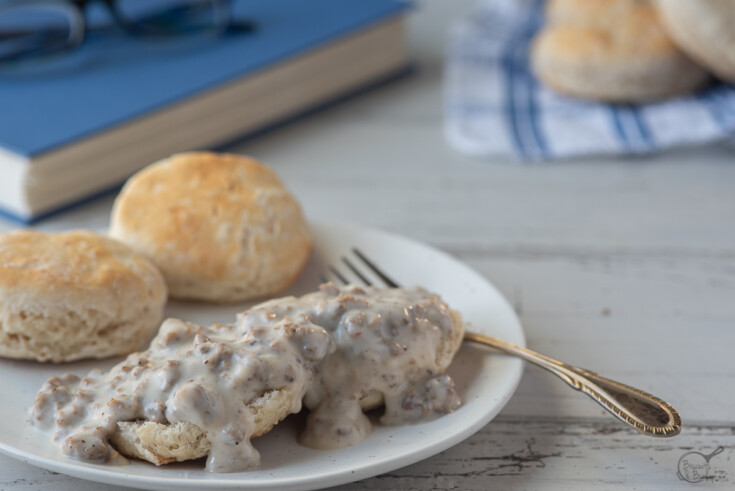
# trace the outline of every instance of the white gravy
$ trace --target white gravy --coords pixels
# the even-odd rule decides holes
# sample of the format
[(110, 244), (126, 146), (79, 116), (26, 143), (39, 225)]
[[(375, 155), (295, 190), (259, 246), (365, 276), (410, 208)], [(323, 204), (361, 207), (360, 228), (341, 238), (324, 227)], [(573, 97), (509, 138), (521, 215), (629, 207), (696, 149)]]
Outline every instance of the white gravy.
[(77, 459), (96, 462), (125, 461), (107, 441), (120, 421), (148, 420), (163, 423), (189, 422), (203, 428), (212, 444), (206, 469), (216, 472), (232, 472), (253, 468), (259, 464), (259, 454), (251, 445), (254, 412), (248, 405), (271, 390), (288, 389), (294, 393), (290, 412), (300, 412), (302, 401), (311, 411), (299, 441), (305, 446), (327, 450), (355, 444), (370, 435), (371, 425), (360, 406), (386, 404), (381, 423), (395, 425), (450, 412), (460, 405), (452, 380), (441, 372), (437, 359), (440, 342), (449, 339), (453, 327), (449, 309), (441, 299), (421, 288), (383, 289), (349, 286), (341, 289), (326, 283), (319, 291), (299, 298), (289, 297), (266, 302), (238, 315), (235, 324), (204, 327), (174, 319), (165, 320), (148, 350), (132, 354), (106, 374), (96, 369), (81, 379), (73, 374), (50, 378), (42, 387), (30, 412), (32, 425), (52, 431), (64, 454)]

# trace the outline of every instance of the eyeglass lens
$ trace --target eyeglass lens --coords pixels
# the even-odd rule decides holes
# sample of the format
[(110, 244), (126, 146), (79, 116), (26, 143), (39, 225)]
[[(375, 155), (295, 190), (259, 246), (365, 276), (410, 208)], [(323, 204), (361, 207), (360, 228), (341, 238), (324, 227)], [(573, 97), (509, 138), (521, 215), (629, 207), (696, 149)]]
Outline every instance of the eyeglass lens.
[[(75, 47), (82, 42), (85, 32), (84, 14), (78, 3), (61, 0), (16, 0), (0, 4), (0, 62), (21, 60), (39, 57)], [(231, 0), (117, 0), (105, 2), (111, 9), (112, 18), (128, 33), (138, 35), (172, 35), (214, 31), (219, 32), (229, 28), (248, 29), (252, 27), (248, 22), (238, 26), (231, 22)]]
[(116, 14), (125, 28), (133, 31), (137, 34), (160, 35), (178, 34), (213, 29), (221, 29), (226, 27), (230, 19), (229, 1), (217, 0), (119, 0), (114, 3)]

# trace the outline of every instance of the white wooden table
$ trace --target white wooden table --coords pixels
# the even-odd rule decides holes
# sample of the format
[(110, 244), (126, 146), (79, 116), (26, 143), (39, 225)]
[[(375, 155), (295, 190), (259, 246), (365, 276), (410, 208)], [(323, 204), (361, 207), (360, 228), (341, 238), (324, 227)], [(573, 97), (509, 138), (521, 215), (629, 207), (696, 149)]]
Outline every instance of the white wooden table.
[[(500, 415), (472, 438), (426, 461), (390, 473), (342, 487), (346, 489), (691, 489), (729, 489), (735, 487), (735, 304), (735, 151), (719, 146), (640, 159), (591, 159), (538, 166), (521, 166), (499, 161), (477, 161), (459, 154), (447, 145), (442, 134), (441, 85), (443, 42), (447, 25), (468, 3), (423, 1), (411, 21), (411, 44), (420, 68), (415, 76), (233, 149), (256, 156), (273, 166), (299, 198), (308, 216), (349, 221), (394, 231), (437, 246), (461, 259), (491, 279), (514, 305), (524, 325), (531, 348), (647, 390), (671, 402), (684, 416), (684, 432), (674, 439), (650, 439), (625, 428), (596, 405), (540, 369), (528, 366), (517, 392)], [(123, 489), (62, 476), (0, 456), (0, 491), (42, 489), (66, 491)], [(106, 227), (112, 199), (106, 199), (38, 225), (42, 230)], [(708, 480), (695, 485), (677, 478), (678, 460), (689, 451), (709, 452), (722, 445), (726, 450), (712, 459)], [(0, 221), (0, 231), (14, 228), (14, 224)]]

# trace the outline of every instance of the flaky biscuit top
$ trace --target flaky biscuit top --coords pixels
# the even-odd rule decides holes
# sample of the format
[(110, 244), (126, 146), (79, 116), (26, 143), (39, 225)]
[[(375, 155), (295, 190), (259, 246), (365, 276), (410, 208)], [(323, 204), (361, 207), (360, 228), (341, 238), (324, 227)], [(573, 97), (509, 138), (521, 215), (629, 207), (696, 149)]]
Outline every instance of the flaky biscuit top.
[(40, 295), (67, 294), (72, 290), (92, 294), (111, 290), (120, 293), (141, 290), (148, 294), (147, 278), (155, 280), (164, 285), (159, 272), (144, 256), (133, 251), (126, 246), (112, 239), (87, 231), (73, 231), (56, 234), (50, 234), (29, 230), (21, 230), (0, 235), (0, 289), (5, 297), (16, 294), (28, 295), (35, 292)]
[[(167, 277), (188, 276), (213, 280), (226, 277), (235, 270), (245, 268), (256, 269), (257, 265), (249, 263), (258, 258), (257, 252), (268, 250), (270, 254), (279, 254), (279, 250), (269, 241), (274, 228), (299, 228), (305, 226), (299, 205), (273, 171), (253, 159), (237, 155), (197, 152), (176, 155), (152, 165), (135, 175), (123, 189), (113, 208), (112, 235), (136, 244), (136, 248), (154, 257)], [(288, 256), (288, 250), (284, 247), (283, 254)]]

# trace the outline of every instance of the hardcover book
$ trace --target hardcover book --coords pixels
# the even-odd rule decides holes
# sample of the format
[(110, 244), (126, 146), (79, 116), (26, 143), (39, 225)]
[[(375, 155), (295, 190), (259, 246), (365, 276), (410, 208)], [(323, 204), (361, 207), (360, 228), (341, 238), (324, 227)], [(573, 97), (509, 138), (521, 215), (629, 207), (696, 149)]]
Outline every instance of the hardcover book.
[(28, 222), (120, 185), (128, 176), (151, 162), (180, 151), (214, 148), (267, 128), (405, 72), (407, 63), (404, 35), (406, 3), (389, 0), (250, 0), (235, 3), (235, 16), (244, 16), (255, 24), (253, 31), (206, 38), (164, 40), (134, 37), (112, 29), (92, 30), (81, 48), (51, 61), (48, 69), (14, 71), (13, 67), (0, 69), (0, 209), (8, 216)]

